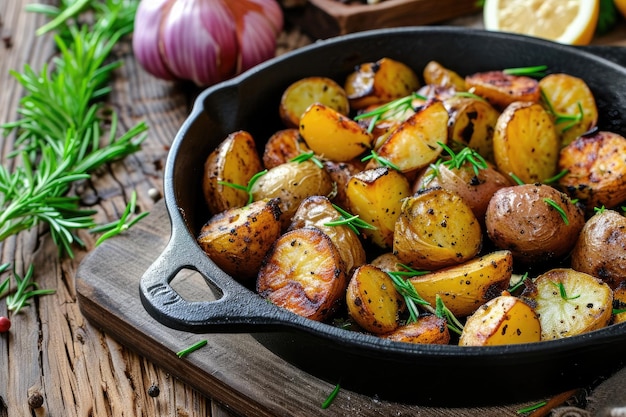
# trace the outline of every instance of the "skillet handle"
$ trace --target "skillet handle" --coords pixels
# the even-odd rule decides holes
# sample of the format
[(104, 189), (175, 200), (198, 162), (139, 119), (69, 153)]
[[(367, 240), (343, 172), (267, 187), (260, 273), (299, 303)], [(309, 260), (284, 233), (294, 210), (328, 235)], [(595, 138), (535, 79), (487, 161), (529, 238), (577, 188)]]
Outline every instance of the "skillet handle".
[[(165, 249), (145, 272), (140, 281), (140, 298), (144, 307), (151, 316), (164, 325), (176, 329), (196, 333), (213, 333), (217, 332), (246, 333), (270, 330), (281, 327), (293, 327), (293, 315), (272, 305), (228, 276), (220, 270), (202, 253), (190, 249), (197, 245), (184, 233), (175, 233), (181, 228), (173, 227), (173, 233)], [(170, 283), (179, 272), (184, 269), (195, 270), (222, 293), (221, 298), (213, 301), (187, 301), (177, 293)], [(210, 277), (201, 271), (215, 271)]]

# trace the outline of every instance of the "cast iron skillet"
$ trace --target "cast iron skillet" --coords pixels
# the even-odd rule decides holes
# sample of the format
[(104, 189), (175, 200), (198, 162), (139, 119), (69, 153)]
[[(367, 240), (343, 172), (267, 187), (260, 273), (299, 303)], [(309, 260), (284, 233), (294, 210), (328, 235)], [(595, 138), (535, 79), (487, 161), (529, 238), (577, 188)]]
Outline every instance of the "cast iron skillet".
[[(281, 126), (278, 116), (278, 105), (281, 93), (291, 83), (305, 76), (322, 75), (341, 81), (357, 64), (389, 57), (405, 62), (419, 73), (428, 61), (436, 60), (461, 74), (490, 70), (546, 64), (552, 72), (564, 72), (584, 79), (595, 94), (601, 116), (599, 124), (602, 129), (625, 134), (626, 124), (622, 118), (622, 109), (626, 109), (626, 69), (618, 64), (626, 56), (620, 48), (590, 50), (570, 47), (520, 36), (446, 27), (391, 29), (363, 32), (319, 42), (271, 60), (234, 79), (208, 89), (198, 97), (192, 112), (177, 134), (168, 157), (164, 179), (165, 199), (172, 226), (171, 238), (166, 248), (141, 279), (140, 294), (143, 305), (156, 320), (169, 327), (196, 333), (227, 332), (252, 333), (266, 347), (302, 369), (348, 389), (386, 399), (422, 404), (461, 405), (489, 404), (535, 399), (564, 390), (588, 385), (619, 368), (626, 341), (626, 326), (617, 325), (577, 337), (533, 344), (478, 348), (470, 347), (404, 344), (344, 330), (303, 318), (271, 305), (218, 268), (196, 244), (195, 237), (210, 215), (203, 202), (201, 182), (205, 157), (230, 133), (239, 129), (248, 130), (259, 142), (259, 150), (268, 137)], [(169, 284), (181, 269), (197, 270), (220, 298), (216, 301), (187, 302)]]

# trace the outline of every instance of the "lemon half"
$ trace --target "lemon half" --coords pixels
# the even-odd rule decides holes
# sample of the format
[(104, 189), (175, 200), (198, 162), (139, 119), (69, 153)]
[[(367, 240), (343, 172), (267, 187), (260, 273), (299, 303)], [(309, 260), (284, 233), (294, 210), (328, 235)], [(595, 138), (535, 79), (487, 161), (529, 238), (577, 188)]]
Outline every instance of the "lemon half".
[(484, 7), (484, 25), (487, 30), (516, 33), (546, 39), (565, 44), (576, 45), (585, 45), (590, 43), (593, 37), (598, 19), (600, 0), (485, 0)]

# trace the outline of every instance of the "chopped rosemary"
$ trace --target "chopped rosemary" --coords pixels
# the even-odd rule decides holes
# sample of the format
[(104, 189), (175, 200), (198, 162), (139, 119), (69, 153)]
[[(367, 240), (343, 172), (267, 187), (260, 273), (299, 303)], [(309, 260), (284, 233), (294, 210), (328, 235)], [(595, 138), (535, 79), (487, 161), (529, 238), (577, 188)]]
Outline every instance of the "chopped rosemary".
[(454, 93), (454, 97), (470, 98), (482, 101), (486, 101), (484, 98), (476, 94), (471, 92), (462, 91), (458, 91)]
[(569, 221), (567, 215), (567, 214), (563, 208), (556, 202), (552, 199), (548, 198), (544, 198), (543, 201), (547, 204), (555, 209), (559, 214), (563, 220), (563, 222), (567, 225), (569, 225)]
[(518, 289), (523, 285), (525, 285), (525, 282), (528, 278), (528, 272), (526, 272), (520, 277), (519, 281), (509, 287), (508, 292), (511, 293), (515, 292)]
[(378, 162), (381, 166), (386, 166), (400, 172), (400, 168), (396, 165), (387, 159), (383, 157), (381, 157), (378, 153), (373, 150), (371, 150), (369, 155), (367, 155), (360, 160), (363, 162), (365, 162), (369, 160), (373, 159)]
[(337, 220), (335, 220), (326, 223), (323, 225), (332, 227), (335, 226), (341, 226), (343, 225), (349, 227), (355, 234), (360, 235), (359, 229), (366, 229), (375, 230), (376, 227), (360, 219), (358, 215), (353, 215), (343, 209), (334, 203), (333, 207), (339, 212), (340, 216)]
[(554, 286), (558, 288), (560, 297), (564, 300), (566, 301), (576, 299), (580, 297), (580, 294), (579, 294), (575, 296), (568, 296), (564, 285), (562, 282), (551, 282)]
[(413, 94), (391, 101), (371, 111), (354, 116), (354, 120), (359, 120), (371, 118), (368, 128), (368, 132), (372, 132), (375, 126), (380, 120), (384, 120), (396, 115), (401, 114), (408, 110), (413, 109), (413, 100), (417, 99), (420, 100), (427, 100), (424, 96), (414, 93)]
[(594, 213), (599, 214), (604, 213), (606, 211), (606, 207), (603, 205), (600, 207), (594, 207)]
[(291, 159), (292, 162), (296, 162), (301, 163), (310, 160), (316, 165), (320, 168), (324, 168), (324, 167), (323, 163), (319, 160), (313, 151), (309, 151), (309, 152), (302, 153), (299, 155)]
[(564, 169), (554, 176), (543, 181), (544, 184), (551, 184), (555, 183), (569, 173), (569, 170), (565, 169)]
[(574, 114), (566, 114), (558, 113), (555, 109), (543, 90), (540, 91), (542, 99), (545, 103), (548, 108), (548, 112), (554, 117), (554, 121), (555, 125), (557, 125), (568, 122), (561, 130), (563, 132), (567, 131), (583, 120), (584, 113), (581, 102), (577, 102), (578, 113)]
[(514, 181), (517, 185), (523, 185), (525, 184), (524, 181), (519, 178), (515, 173), (511, 172), (509, 172), (509, 175)]
[(195, 343), (192, 345), (176, 353), (176, 355), (180, 358), (182, 358), (197, 350), (198, 350), (208, 344), (208, 340), (205, 339)]
[[(14, 270), (12, 274), (17, 285), (17, 290), (13, 293), (8, 293), (10, 277), (7, 277), (0, 285), (0, 297), (6, 296), (6, 305), (8, 310), (16, 314), (24, 307), (29, 305), (28, 300), (36, 296), (56, 293), (56, 291), (51, 289), (39, 289), (38, 284), (33, 281), (34, 266), (31, 264), (28, 269), (25, 276), (21, 278)], [(7, 270), (9, 264), (3, 264), (0, 268), (2, 273)]]
[(126, 207), (124, 212), (118, 221), (113, 222), (93, 228), (90, 232), (95, 233), (103, 233), (94, 245), (99, 246), (104, 240), (117, 235), (127, 230), (149, 214), (149, 212), (144, 212), (129, 220), (130, 216), (135, 213), (137, 196), (134, 190), (131, 195), (131, 199)]
[(447, 323), (448, 328), (452, 331), (459, 335), (463, 332), (463, 325), (445, 305), (439, 294), (436, 294), (436, 316), (445, 319)]
[(536, 78), (540, 78), (544, 77), (547, 73), (548, 66), (544, 65), (535, 66), (512, 68), (503, 69), (503, 73), (508, 74), (506, 75), (524, 76)]
[(266, 169), (259, 172), (252, 176), (247, 185), (247, 186), (232, 183), (225, 181), (218, 181), (218, 184), (241, 190), (246, 192), (248, 196), (247, 205), (252, 204), (253, 200), (252, 188), (256, 182), (261, 176), (265, 175), (269, 171)]
[(524, 414), (529, 413), (538, 409), (546, 405), (547, 405), (547, 401), (541, 401), (536, 404), (517, 410), (518, 415), (519, 414)]
[(334, 400), (338, 394), (340, 390), (340, 384), (337, 384), (329, 395), (324, 401), (321, 406), (323, 410), (324, 409), (328, 408)]
[(619, 314), (626, 313), (626, 308), (621, 308), (619, 309), (612, 309), (612, 314), (615, 315)]
[(416, 322), (419, 315), (419, 311), (416, 305), (420, 305), (424, 307), (430, 307), (430, 304), (419, 295), (412, 284), (403, 277), (410, 277), (423, 275), (429, 272), (425, 271), (418, 271), (405, 265), (398, 264), (407, 271), (387, 271), (387, 273), (393, 281), (394, 286), (400, 295), (404, 298), (409, 314), (409, 318), (406, 323)]

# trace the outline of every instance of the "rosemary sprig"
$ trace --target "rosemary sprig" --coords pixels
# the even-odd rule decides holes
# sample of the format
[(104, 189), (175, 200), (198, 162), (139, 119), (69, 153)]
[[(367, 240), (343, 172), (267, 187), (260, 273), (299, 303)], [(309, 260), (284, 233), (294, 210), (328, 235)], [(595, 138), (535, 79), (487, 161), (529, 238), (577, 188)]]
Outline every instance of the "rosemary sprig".
[(555, 183), (569, 173), (569, 170), (565, 169), (562, 170), (554, 176), (547, 179), (542, 182), (545, 184), (551, 184)]
[[(16, 314), (24, 307), (29, 305), (28, 300), (36, 296), (56, 293), (55, 290), (49, 289), (39, 289), (37, 284), (33, 281), (34, 266), (30, 265), (24, 277), (21, 277), (13, 270), (13, 276), (18, 288), (14, 293), (8, 294), (8, 289), (10, 282), (10, 277), (7, 277), (0, 285), (0, 297), (6, 296), (6, 301), (7, 309), (15, 314)], [(7, 263), (1, 266), (6, 270)]]
[(540, 92), (542, 99), (546, 105), (548, 113), (554, 117), (554, 121), (555, 125), (559, 125), (563, 123), (568, 123), (560, 130), (564, 132), (570, 129), (583, 120), (584, 114), (582, 104), (579, 102), (577, 102), (577, 106), (578, 112), (575, 114), (569, 114), (559, 113), (554, 109), (553, 105), (543, 90), (542, 88)]
[(525, 282), (528, 278), (528, 272), (526, 272), (520, 277), (519, 281), (509, 287), (508, 292), (511, 293), (515, 292), (517, 290), (523, 285), (525, 285)]
[(564, 285), (562, 282), (551, 282), (554, 286), (558, 288), (559, 292), (561, 298), (566, 301), (576, 299), (580, 297), (580, 294), (573, 296), (568, 296)]
[(559, 214), (566, 225), (569, 225), (569, 221), (567, 215), (567, 214), (563, 208), (556, 202), (552, 199), (548, 198), (544, 198), (543, 201), (547, 204), (555, 209)]
[(393, 169), (400, 172), (400, 168), (396, 165), (387, 159), (383, 157), (380, 156), (375, 150), (371, 150), (369, 155), (364, 156), (361, 160), (363, 162), (373, 159), (379, 164), (382, 166), (385, 166)]
[(265, 170), (259, 172), (253, 175), (246, 186), (238, 184), (231, 183), (227, 181), (218, 181), (218, 184), (222, 185), (241, 190), (246, 192), (248, 196), (247, 205), (251, 204), (253, 202), (253, 198), (252, 189), (257, 180), (268, 172), (266, 168)]
[(204, 339), (176, 353), (176, 354), (179, 358), (183, 358), (190, 354), (191, 353), (196, 351), (208, 344), (208, 340)]
[(143, 212), (131, 219), (128, 218), (135, 213), (137, 196), (135, 191), (133, 191), (129, 202), (126, 207), (124, 212), (118, 221), (113, 222), (103, 225), (98, 226), (90, 230), (93, 233), (103, 233), (97, 241), (96, 240), (95, 246), (99, 246), (104, 241), (109, 238), (117, 235), (127, 230), (149, 214), (149, 212)]
[(329, 395), (324, 401), (322, 404), (321, 408), (324, 409), (328, 408), (332, 403), (338, 394), (340, 390), (340, 384), (337, 384)]
[(399, 114), (401, 114), (413, 108), (413, 101), (417, 99), (420, 100), (426, 100), (425, 97), (416, 93), (412, 94), (389, 102), (371, 111), (354, 116), (354, 120), (359, 120), (371, 118), (367, 131), (371, 133), (376, 125), (379, 121), (388, 119)]
[(459, 335), (462, 333), (464, 326), (445, 305), (439, 294), (436, 294), (436, 316), (437, 316), (446, 320), (448, 328), (455, 333)]
[(522, 408), (518, 410), (517, 411), (518, 414), (525, 414), (540, 409), (540, 408), (545, 406), (549, 402), (545, 401), (542, 401), (535, 404)]
[(360, 229), (366, 229), (375, 230), (376, 227), (359, 218), (359, 215), (353, 215), (335, 204), (332, 205), (338, 211), (340, 215), (338, 219), (324, 224), (326, 226), (331, 226), (329, 227), (345, 225), (350, 228), (355, 234), (360, 235)]
[(415, 288), (405, 277), (412, 277), (426, 274), (429, 271), (419, 271), (405, 265), (399, 264), (406, 271), (388, 271), (387, 273), (393, 281), (394, 286), (400, 295), (404, 298), (409, 314), (408, 323), (416, 322), (419, 316), (418, 304), (419, 305), (433, 312), (434, 311), (428, 302), (421, 297), (417, 292)]
[(292, 162), (296, 162), (301, 163), (310, 160), (316, 165), (323, 170), (324, 166), (323, 164), (315, 154), (314, 151), (308, 151), (310, 152), (305, 152), (291, 159)]
[(540, 78), (544, 77), (547, 73), (548, 66), (544, 65), (540, 65), (536, 66), (523, 67), (511, 68), (503, 69), (503, 73), (509, 75), (521, 76), (525, 76), (535, 78)]
[(473, 169), (475, 175), (478, 176), (480, 170), (487, 169), (488, 165), (487, 161), (477, 152), (473, 148), (465, 147), (457, 153), (448, 146), (441, 142), (436, 142), (448, 153), (449, 158), (444, 160), (443, 158), (432, 164), (430, 164), (430, 172), (424, 183), (427, 184), (440, 174), (440, 166), (443, 165), (450, 169), (461, 169), (463, 166), (468, 165)]

